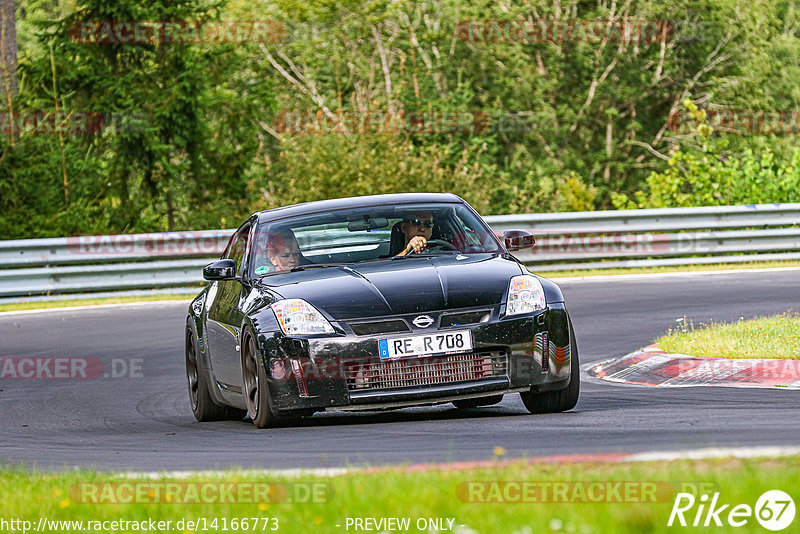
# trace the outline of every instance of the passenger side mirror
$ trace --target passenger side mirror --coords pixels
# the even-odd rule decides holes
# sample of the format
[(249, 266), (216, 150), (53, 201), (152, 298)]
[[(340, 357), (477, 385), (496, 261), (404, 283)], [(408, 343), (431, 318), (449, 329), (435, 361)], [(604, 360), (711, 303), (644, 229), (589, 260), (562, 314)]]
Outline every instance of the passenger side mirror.
[(535, 247), (535, 240), (533, 235), (528, 232), (520, 230), (509, 230), (504, 232), (503, 236), (505, 247), (509, 252), (518, 251), (522, 249), (531, 248)]
[(220, 259), (204, 267), (203, 274), (204, 279), (212, 281), (217, 280), (227, 280), (235, 278), (236, 270), (236, 264), (234, 260), (230, 259)]

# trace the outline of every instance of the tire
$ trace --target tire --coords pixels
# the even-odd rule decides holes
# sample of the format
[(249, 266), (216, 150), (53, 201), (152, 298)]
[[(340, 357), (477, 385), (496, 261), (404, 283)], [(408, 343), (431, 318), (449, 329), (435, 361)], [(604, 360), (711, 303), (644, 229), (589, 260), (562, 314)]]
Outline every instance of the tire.
[(570, 382), (567, 388), (559, 390), (538, 393), (531, 391), (520, 393), (523, 403), (530, 413), (538, 414), (541, 413), (554, 413), (563, 412), (574, 408), (578, 401), (580, 390), (580, 368), (578, 350), (571, 321), (569, 319), (570, 335), (570, 353), (571, 365)]
[(488, 406), (497, 404), (501, 402), (503, 398), (503, 394), (481, 398), (458, 400), (452, 403), (457, 409), (466, 409), (477, 408), (483, 406)]
[(254, 425), (259, 428), (265, 428), (281, 426), (289, 421), (286, 417), (278, 415), (272, 407), (267, 375), (263, 364), (258, 357), (255, 336), (251, 329), (245, 329), (241, 349), (243, 384), (243, 392), (247, 408), (247, 414), (252, 420)]
[(187, 384), (192, 411), (197, 421), (202, 422), (226, 420), (242, 420), (246, 412), (231, 407), (220, 405), (214, 402), (210, 395), (205, 373), (200, 369), (196, 346), (196, 338), (192, 327), (187, 323), (185, 345), (185, 357)]

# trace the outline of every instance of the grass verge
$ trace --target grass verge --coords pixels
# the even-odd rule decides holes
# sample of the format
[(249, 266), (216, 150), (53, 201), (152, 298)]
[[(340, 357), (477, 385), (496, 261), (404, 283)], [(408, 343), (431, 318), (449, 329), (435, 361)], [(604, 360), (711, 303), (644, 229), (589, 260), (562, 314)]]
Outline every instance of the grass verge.
[(57, 308), (79, 306), (89, 306), (106, 304), (129, 303), (168, 300), (183, 300), (188, 302), (192, 298), (191, 294), (156, 294), (152, 295), (96, 298), (65, 300), (40, 301), (0, 304), (0, 312)]
[[(332, 477), (284, 478), (231, 471), (216, 477), (148, 480), (91, 472), (32, 473), (18, 468), (0, 469), (0, 500), (3, 504), (0, 520), (21, 519), (37, 525), (41, 517), (51, 521), (171, 521), (171, 527), (157, 532), (196, 532), (204, 529), (185, 525), (187, 520), (205, 520), (208, 531), (223, 531), (223, 520), (229, 531), (271, 531), (277, 520), (278, 531), (323, 533), (355, 531), (353, 519), (409, 518), (408, 532), (436, 532), (429, 519), (453, 520), (452, 534), (563, 532), (583, 534), (609, 533), (675, 532), (667, 523), (679, 491), (696, 496), (696, 505), (683, 515), (691, 526), (702, 495), (719, 492), (719, 504), (732, 503), (721, 517), (723, 522), (732, 505), (746, 504), (753, 508), (762, 493), (775, 489), (786, 491), (797, 501), (797, 474), (800, 470), (800, 455), (773, 459), (738, 459), (625, 464), (519, 464), (471, 470), (449, 471), (351, 473)], [(765, 532), (753, 515), (737, 532)], [(229, 494), (212, 482), (238, 483)], [(42, 532), (69, 532), (48, 522)], [(137, 532), (129, 524), (108, 532)], [(129, 504), (107, 503), (116, 499), (133, 499)], [(258, 485), (269, 484), (269, 493), (258, 489)], [(240, 519), (249, 518), (245, 529)], [(184, 528), (175, 528), (182, 518)], [(686, 532), (704, 531), (689, 527)], [(210, 528), (216, 519), (217, 529)]]
[(550, 278), (557, 278), (611, 275), (671, 273), (707, 271), (720, 271), (744, 269), (758, 269), (773, 268), (800, 267), (800, 261), (769, 261), (767, 262), (751, 262), (724, 264), (700, 264), (680, 266), (670, 266), (626, 268), (577, 270), (555, 271), (547, 271), (547, 265), (529, 267), (534, 273)]
[(701, 357), (716, 357), (740, 359), (766, 358), (773, 359), (800, 359), (800, 314), (787, 312), (779, 315), (745, 321), (741, 319), (735, 323), (708, 322), (696, 327), (691, 319), (682, 318), (681, 327), (672, 330), (666, 335), (656, 340), (660, 347), (667, 352), (685, 354)]

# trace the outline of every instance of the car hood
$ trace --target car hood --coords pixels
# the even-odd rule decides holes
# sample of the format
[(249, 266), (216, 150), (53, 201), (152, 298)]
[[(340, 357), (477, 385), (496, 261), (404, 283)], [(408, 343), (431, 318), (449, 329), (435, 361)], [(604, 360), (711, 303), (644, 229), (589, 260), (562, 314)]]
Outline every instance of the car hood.
[(446, 309), (488, 306), (500, 303), (507, 290), (510, 277), (523, 273), (521, 267), (514, 261), (499, 255), (463, 255), (459, 254), (428, 257), (411, 257), (400, 260), (373, 262), (342, 267), (316, 268), (296, 272), (266, 276), (259, 282), (284, 298), (302, 298), (335, 320), (426, 312)]

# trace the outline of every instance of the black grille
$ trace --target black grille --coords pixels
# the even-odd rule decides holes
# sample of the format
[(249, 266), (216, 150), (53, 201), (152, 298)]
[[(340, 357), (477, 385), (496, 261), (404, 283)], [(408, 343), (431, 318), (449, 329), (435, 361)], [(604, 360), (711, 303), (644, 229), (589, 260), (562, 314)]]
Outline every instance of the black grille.
[(391, 360), (356, 362), (345, 363), (345, 375), (349, 391), (383, 390), (427, 385), (444, 384), (473, 381), (487, 378), (507, 376), (507, 353), (497, 351), (483, 352)]
[(487, 321), (490, 315), (490, 311), (486, 310), (481, 311), (465, 312), (460, 313), (442, 314), (440, 328), (463, 325), (474, 324)]
[(411, 332), (408, 326), (403, 320), (397, 319), (391, 320), (375, 321), (369, 322), (349, 323), (349, 325), (356, 335), (369, 335), (386, 333), (405, 332)]

